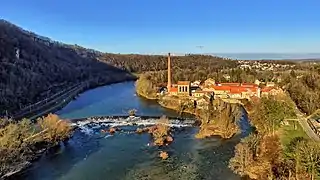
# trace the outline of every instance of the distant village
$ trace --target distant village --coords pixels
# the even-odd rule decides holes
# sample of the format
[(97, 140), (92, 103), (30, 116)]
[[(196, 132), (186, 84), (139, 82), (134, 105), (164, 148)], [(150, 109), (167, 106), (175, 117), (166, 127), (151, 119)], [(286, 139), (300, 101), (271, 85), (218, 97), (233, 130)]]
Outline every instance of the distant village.
[(254, 61), (242, 60), (238, 60), (239, 68), (242, 69), (246, 69), (263, 70), (261, 71), (268, 70), (272, 71), (275, 70), (279, 70), (279, 69), (283, 70), (287, 69), (291, 69), (295, 67), (295, 65), (284, 64), (280, 64), (267, 62)]
[(213, 79), (210, 78), (204, 81), (200, 81), (200, 80), (192, 82), (188, 81), (178, 81), (177, 84), (171, 84), (171, 58), (169, 52), (168, 57), (168, 76), (167, 87), (162, 89), (160, 92), (161, 95), (188, 97), (194, 100), (199, 100), (205, 97), (212, 97), (215, 99), (219, 98), (224, 99), (249, 99), (253, 97), (257, 97), (259, 98), (264, 96), (275, 95), (279, 93), (283, 92), (281, 88), (276, 87), (275, 82), (261, 82), (257, 80), (253, 83), (240, 83), (236, 82), (228, 83), (221, 83), (217, 82)]

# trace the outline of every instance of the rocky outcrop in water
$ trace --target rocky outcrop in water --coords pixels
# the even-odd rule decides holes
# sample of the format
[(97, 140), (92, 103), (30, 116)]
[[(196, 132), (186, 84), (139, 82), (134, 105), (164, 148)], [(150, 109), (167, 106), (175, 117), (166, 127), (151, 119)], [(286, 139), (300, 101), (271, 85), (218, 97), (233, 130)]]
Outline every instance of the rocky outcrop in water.
[(166, 119), (160, 119), (157, 125), (156, 125), (152, 128), (150, 133), (152, 136), (154, 141), (154, 145), (159, 146), (167, 145), (170, 144), (173, 140), (173, 138), (171, 136), (171, 129), (167, 124), (166, 122), (169, 121)]
[(237, 123), (241, 115), (241, 110), (239, 105), (227, 103), (221, 100), (218, 99), (213, 101), (208, 110), (201, 110), (196, 112), (198, 116), (201, 121), (200, 129), (197, 135), (196, 134), (196, 138), (204, 138), (216, 135), (221, 137), (225, 139), (228, 139), (234, 136), (239, 130), (238, 124)]
[(169, 158), (169, 157), (168, 153), (164, 151), (160, 151), (159, 157), (163, 159), (161, 160), (165, 160)]
[(136, 133), (140, 134), (148, 132), (152, 137), (154, 142), (154, 145), (159, 146), (169, 145), (169, 144), (173, 142), (173, 138), (171, 134), (171, 128), (169, 125), (170, 123), (168, 119), (163, 117), (157, 121), (156, 125), (151, 126), (149, 127), (141, 128), (137, 128)]

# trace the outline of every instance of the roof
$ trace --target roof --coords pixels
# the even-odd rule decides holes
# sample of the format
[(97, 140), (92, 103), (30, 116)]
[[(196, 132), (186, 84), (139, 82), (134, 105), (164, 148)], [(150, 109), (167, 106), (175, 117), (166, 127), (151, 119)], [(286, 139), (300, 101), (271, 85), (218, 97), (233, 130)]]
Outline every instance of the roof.
[(246, 87), (258, 87), (258, 85), (253, 83), (242, 83), (241, 86)]
[(178, 88), (174, 87), (171, 87), (169, 91), (170, 92), (178, 92)]
[(230, 91), (234, 93), (239, 93), (251, 91), (251, 92), (255, 92), (259, 89), (256, 87), (245, 87), (241, 86), (237, 87), (231, 86), (230, 89), (231, 87)]
[(240, 86), (240, 83), (220, 83), (222, 87), (223, 86)]
[(243, 92), (244, 91), (238, 88), (231, 88), (230, 91), (230, 93), (234, 94), (238, 94), (239, 92), (239, 94)]
[(190, 81), (178, 81), (178, 83), (176, 84), (181, 85), (189, 85), (190, 83)]
[(265, 87), (261, 89), (261, 92), (269, 92), (274, 89), (276, 88), (270, 87)]
[(219, 90), (230, 91), (230, 86), (213, 86), (212, 88), (215, 90)]

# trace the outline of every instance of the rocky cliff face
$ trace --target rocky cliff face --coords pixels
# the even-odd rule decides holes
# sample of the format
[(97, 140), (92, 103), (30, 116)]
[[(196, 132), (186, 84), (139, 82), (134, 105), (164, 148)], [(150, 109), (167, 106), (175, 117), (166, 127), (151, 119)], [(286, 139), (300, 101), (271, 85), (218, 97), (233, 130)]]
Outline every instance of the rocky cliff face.
[(122, 81), (132, 77), (129, 73), (97, 60), (97, 57), (102, 53), (88, 49), (73, 45), (69, 45), (54, 41), (50, 39), (25, 30), (4, 20), (0, 20), (0, 115), (4, 115), (5, 111), (13, 112), (22, 107), (35, 102), (73, 85), (85, 81), (91, 81), (93, 85), (97, 84)]
[(198, 138), (204, 138), (216, 135), (226, 139), (233, 137), (239, 131), (239, 127), (237, 123), (241, 115), (240, 105), (228, 103), (218, 99), (212, 102), (208, 110), (203, 110), (197, 111), (197, 115), (198, 115), (201, 122), (199, 133), (195, 136)]

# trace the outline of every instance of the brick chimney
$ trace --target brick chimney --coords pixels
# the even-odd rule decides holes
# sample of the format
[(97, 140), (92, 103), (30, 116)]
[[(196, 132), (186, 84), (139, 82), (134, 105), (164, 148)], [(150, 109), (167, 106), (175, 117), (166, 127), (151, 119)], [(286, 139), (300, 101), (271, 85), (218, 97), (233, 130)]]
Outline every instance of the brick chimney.
[(168, 53), (168, 75), (167, 88), (169, 92), (171, 88), (172, 87), (171, 80), (171, 60), (170, 53)]

